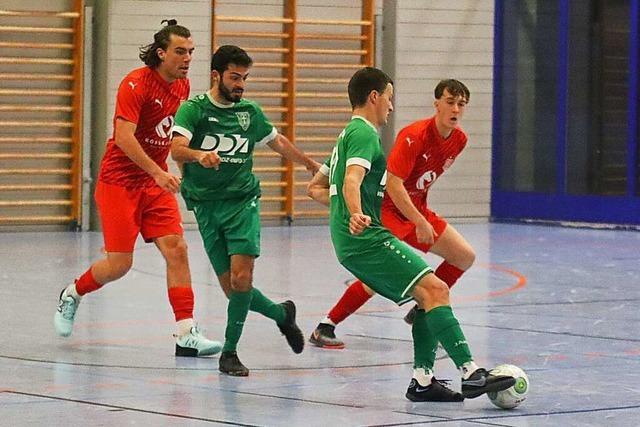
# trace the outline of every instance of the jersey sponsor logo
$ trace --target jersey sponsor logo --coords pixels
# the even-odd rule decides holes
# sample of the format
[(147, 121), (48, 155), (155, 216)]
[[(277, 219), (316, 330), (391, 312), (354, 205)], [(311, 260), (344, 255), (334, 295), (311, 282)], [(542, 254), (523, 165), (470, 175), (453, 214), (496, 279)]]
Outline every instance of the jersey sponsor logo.
[(423, 190), (427, 188), (437, 179), (437, 175), (436, 172), (432, 171), (426, 171), (421, 177), (417, 179), (416, 184), (416, 188), (419, 190)]
[(242, 129), (245, 131), (249, 128), (250, 124), (250, 116), (248, 112), (236, 112), (236, 117), (237, 115), (238, 122)]
[(219, 123), (219, 120), (215, 117), (208, 117), (208, 121), (210, 122), (214, 122)]
[[(172, 128), (174, 123), (174, 117), (171, 115), (164, 117), (156, 126), (155, 129), (157, 135), (161, 138), (167, 139), (170, 134)], [(167, 145), (165, 144), (158, 144), (161, 145)]]
[(157, 98), (153, 100), (155, 101), (154, 102), (158, 104), (162, 109), (163, 105), (163, 104), (161, 100)]
[(249, 140), (237, 134), (231, 134), (227, 135), (223, 134), (216, 134), (212, 135), (207, 135), (204, 137), (200, 148), (203, 150), (212, 151), (222, 155), (234, 156), (237, 153), (248, 153), (249, 149)]

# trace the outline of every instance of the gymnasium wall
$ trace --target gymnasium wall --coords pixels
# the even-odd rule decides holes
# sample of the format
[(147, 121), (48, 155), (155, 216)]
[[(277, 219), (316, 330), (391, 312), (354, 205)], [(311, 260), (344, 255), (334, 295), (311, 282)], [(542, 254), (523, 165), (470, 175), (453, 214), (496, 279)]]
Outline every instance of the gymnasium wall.
[[(493, 18), (494, 2), (490, 0), (459, 0), (455, 2), (444, 0), (377, 0), (376, 13), (384, 22), (379, 56), (385, 70), (392, 74), (396, 83), (395, 117), (385, 135), (393, 134), (412, 121), (432, 114), (433, 88), (441, 78), (453, 77), (464, 81), (471, 89), (471, 101), (462, 124), (469, 136), (468, 147), (451, 169), (440, 179), (430, 197), (431, 204), (440, 213), (451, 219), (481, 220), (489, 217), (491, 138), (493, 37)], [(94, 104), (93, 144), (94, 176), (108, 136), (111, 132), (115, 92), (122, 77), (130, 70), (142, 64), (137, 57), (139, 46), (150, 42), (162, 19), (174, 17), (192, 30), (196, 51), (191, 70), (192, 94), (204, 91), (208, 88), (211, 13), (209, 0), (106, 0), (94, 2), (94, 45), (101, 50), (94, 53)], [(341, 8), (347, 16), (355, 2), (343, 0), (300, 0), (298, 14), (312, 12), (317, 19), (335, 16), (336, 8)], [(274, 16), (280, 10), (282, 2), (278, 0), (223, 1), (226, 15), (247, 15), (258, 6)], [(191, 223), (194, 219), (187, 213), (184, 223)]]
[(494, 2), (490, 0), (384, 0), (383, 12), (393, 16), (385, 22), (385, 32), (394, 33), (395, 37), (385, 37), (384, 53), (395, 51), (395, 62), (387, 66), (394, 75), (396, 93), (393, 129), (395, 133), (414, 120), (433, 114), (433, 90), (440, 79), (455, 78), (465, 83), (470, 88), (471, 98), (461, 125), (469, 137), (468, 146), (451, 168), (434, 186), (429, 197), (430, 204), (439, 213), (448, 218), (465, 219), (488, 219), (490, 212), (490, 191), (493, 70), (493, 24)]

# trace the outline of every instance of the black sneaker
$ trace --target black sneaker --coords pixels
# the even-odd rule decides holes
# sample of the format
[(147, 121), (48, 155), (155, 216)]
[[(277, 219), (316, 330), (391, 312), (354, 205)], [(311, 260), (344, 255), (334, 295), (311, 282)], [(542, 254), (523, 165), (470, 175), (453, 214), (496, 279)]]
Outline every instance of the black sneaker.
[(343, 349), (345, 345), (344, 346), (344, 342), (336, 338), (335, 333), (335, 326), (324, 323), (320, 323), (310, 336), (309, 342), (318, 347), (329, 349)]
[(249, 370), (242, 363), (239, 359), (235, 351), (229, 351), (227, 352), (222, 352), (219, 359), (219, 371), (227, 374), (233, 376), (249, 376)]
[(415, 304), (407, 313), (404, 317), (404, 321), (409, 325), (413, 325), (415, 318), (416, 315), (419, 308), (417, 304)]
[(483, 368), (479, 368), (467, 379), (462, 379), (462, 393), (465, 398), (475, 398), (485, 393), (502, 391), (514, 385), (516, 381), (515, 377), (503, 375), (495, 375)]
[(302, 352), (304, 348), (304, 337), (302, 332), (296, 323), (296, 307), (292, 300), (288, 300), (280, 304), (284, 307), (286, 314), (285, 321), (281, 324), (277, 324), (280, 331), (285, 337), (289, 345), (294, 352), (294, 353), (298, 354)]
[(424, 402), (428, 401), (435, 402), (460, 402), (464, 400), (463, 395), (448, 388), (449, 380), (438, 380), (434, 377), (432, 377), (430, 385), (422, 387), (414, 377), (411, 381), (405, 396), (410, 400), (414, 402)]

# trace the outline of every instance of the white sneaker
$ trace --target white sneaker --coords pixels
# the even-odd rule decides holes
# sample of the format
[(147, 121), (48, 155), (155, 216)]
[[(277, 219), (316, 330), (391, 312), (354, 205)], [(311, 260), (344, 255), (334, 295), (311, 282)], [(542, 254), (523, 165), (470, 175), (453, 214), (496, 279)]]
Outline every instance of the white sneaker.
[(75, 315), (79, 304), (79, 300), (77, 300), (73, 297), (65, 293), (66, 288), (61, 292), (56, 313), (54, 315), (54, 324), (57, 334), (64, 337), (68, 337), (72, 333)]
[(192, 357), (199, 357), (213, 355), (219, 353), (222, 348), (222, 344), (217, 341), (210, 340), (203, 336), (197, 326), (193, 326), (187, 334), (180, 336), (173, 335), (176, 337), (175, 356)]

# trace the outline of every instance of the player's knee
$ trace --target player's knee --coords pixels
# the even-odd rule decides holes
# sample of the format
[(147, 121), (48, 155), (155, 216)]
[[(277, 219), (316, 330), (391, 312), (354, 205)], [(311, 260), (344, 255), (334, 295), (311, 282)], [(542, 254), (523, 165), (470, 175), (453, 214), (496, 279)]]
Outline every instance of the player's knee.
[(472, 247), (468, 246), (465, 250), (461, 251), (461, 266), (459, 266), (459, 268), (466, 271), (468, 269), (472, 266), (475, 261), (476, 257), (476, 254)]
[(468, 270), (473, 264), (475, 262), (476, 256), (474, 249), (469, 245), (465, 245), (458, 248), (455, 252), (455, 256), (447, 258), (447, 262), (451, 264), (464, 271)]
[(233, 291), (240, 292), (246, 292), (251, 290), (252, 282), (252, 272), (249, 270), (240, 270), (236, 271), (231, 271), (231, 287)]
[(116, 280), (122, 277), (131, 269), (132, 265), (132, 257), (120, 257), (118, 258), (113, 258), (109, 259), (109, 265), (110, 269), (109, 273), (109, 280), (111, 281)]
[(164, 250), (164, 256), (168, 264), (173, 265), (182, 264), (188, 262), (188, 247), (186, 241), (183, 239), (178, 239), (169, 246), (169, 247)]
[(449, 287), (443, 281), (438, 278), (433, 274), (430, 275), (426, 276), (426, 280), (427, 279), (424, 283), (424, 288), (426, 292), (426, 298), (429, 306), (445, 305), (449, 303)]

